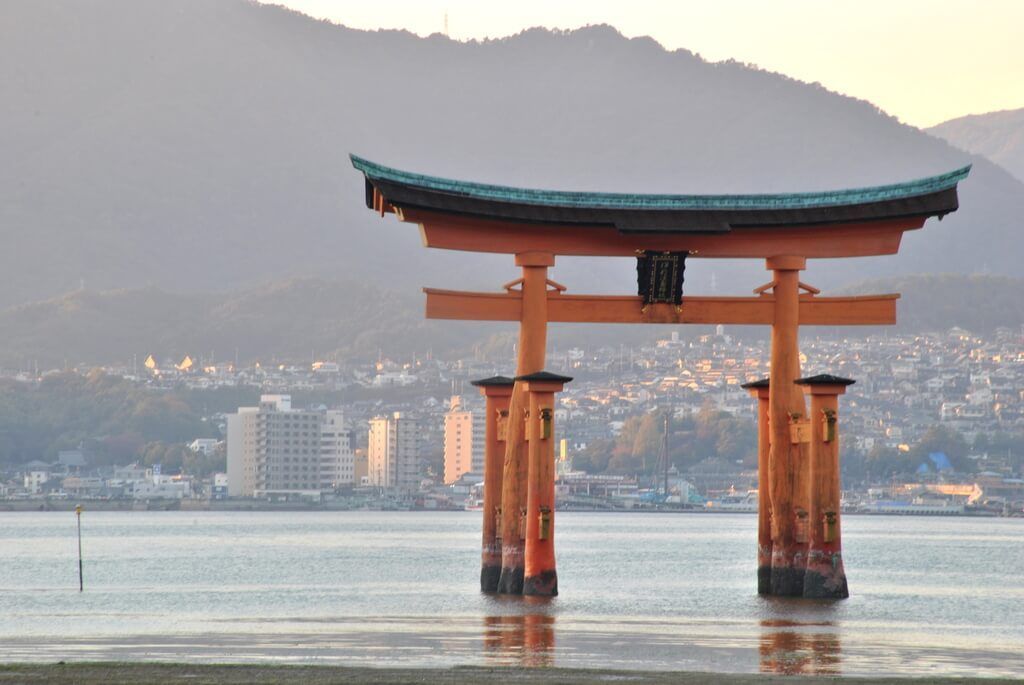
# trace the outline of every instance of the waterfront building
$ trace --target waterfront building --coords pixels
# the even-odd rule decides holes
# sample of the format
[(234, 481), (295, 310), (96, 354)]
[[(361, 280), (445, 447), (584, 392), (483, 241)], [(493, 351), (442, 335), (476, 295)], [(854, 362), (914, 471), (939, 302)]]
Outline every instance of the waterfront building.
[(31, 494), (40, 494), (44, 484), (50, 480), (50, 475), (49, 471), (29, 471), (24, 477), (24, 486), (27, 492)]
[(481, 478), (484, 470), (484, 450), (485, 438), (484, 415), (482, 411), (470, 409), (465, 405), (461, 396), (452, 396), (449, 410), (444, 416), (444, 483), (449, 484), (456, 482), (466, 473), (480, 474)]
[(381, 487), (394, 487), (408, 489), (417, 489), (420, 479), (420, 444), (421, 428), (420, 421), (401, 412), (395, 412), (388, 416), (379, 416), (370, 420), (368, 451), (368, 477), (370, 485)]
[(352, 485), (355, 481), (355, 460), (352, 447), (353, 437), (352, 432), (346, 428), (343, 411), (324, 411), (321, 429), (321, 478), (322, 484), (330, 484), (332, 488), (342, 485)]
[(346, 430), (342, 412), (292, 409), (290, 395), (262, 395), (259, 407), (243, 407), (227, 418), (228, 443), (227, 448), (228, 494), (235, 497), (253, 497), (303, 495), (316, 496), (343, 483), (351, 483), (354, 478), (350, 431)]

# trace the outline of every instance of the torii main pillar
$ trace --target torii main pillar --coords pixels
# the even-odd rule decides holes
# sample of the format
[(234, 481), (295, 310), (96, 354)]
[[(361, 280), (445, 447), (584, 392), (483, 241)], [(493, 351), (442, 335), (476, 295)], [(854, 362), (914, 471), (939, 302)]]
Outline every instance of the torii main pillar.
[[(523, 589), (525, 555), (527, 479), (528, 475), (528, 459), (524, 420), (529, 409), (524, 382), (517, 380), (513, 388), (509, 408), (509, 420), (503, 468), (501, 518), (502, 560), (497, 592), (521, 595)], [(519, 377), (542, 371), (545, 365), (548, 312), (548, 269), (554, 265), (554, 255), (541, 252), (528, 252), (515, 255), (515, 264), (522, 268), (520, 329), (516, 373)]]
[(770, 591), (773, 595), (802, 596), (806, 538), (801, 534), (800, 527), (806, 524), (807, 509), (806, 484), (806, 450), (801, 443), (792, 441), (791, 424), (801, 419), (806, 411), (803, 396), (793, 383), (801, 376), (798, 344), (800, 271), (806, 267), (806, 259), (798, 256), (783, 256), (766, 259), (767, 268), (773, 272), (772, 291), (774, 298), (774, 313), (771, 329), (770, 379), (768, 421), (770, 429), (769, 486), (773, 515), (771, 519), (772, 554), (771, 558)]

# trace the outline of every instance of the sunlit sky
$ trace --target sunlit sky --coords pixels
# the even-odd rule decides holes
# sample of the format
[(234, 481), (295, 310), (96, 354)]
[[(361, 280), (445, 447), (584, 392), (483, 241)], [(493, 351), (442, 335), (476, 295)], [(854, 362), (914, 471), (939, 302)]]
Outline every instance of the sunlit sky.
[(313, 16), (361, 29), (402, 28), (423, 36), (443, 31), (447, 12), (449, 37), (460, 40), (506, 36), (530, 27), (574, 28), (590, 24), (610, 23), (628, 37), (650, 35), (668, 49), (687, 48), (714, 62), (731, 58), (810, 82), (818, 82), (835, 91), (868, 100), (907, 123), (922, 127), (967, 114), (1024, 107), (1024, 0), (673, 0), (521, 0), (509, 1), (469, 0), (272, 0)]

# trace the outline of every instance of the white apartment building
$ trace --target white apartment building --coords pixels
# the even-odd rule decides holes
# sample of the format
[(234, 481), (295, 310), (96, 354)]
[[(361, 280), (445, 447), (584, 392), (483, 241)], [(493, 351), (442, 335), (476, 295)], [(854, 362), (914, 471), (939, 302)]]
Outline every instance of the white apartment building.
[(346, 426), (342, 411), (327, 411), (323, 416), (323, 421), (321, 427), (321, 477), (324, 482), (329, 482), (332, 488), (342, 485), (354, 484), (355, 480), (355, 460), (352, 448), (353, 436)]
[(377, 417), (370, 420), (368, 452), (368, 478), (371, 485), (382, 487), (393, 487), (409, 489), (417, 489), (420, 479), (420, 445), (421, 433), (419, 420), (396, 411), (393, 415)]
[(354, 480), (354, 461), (351, 448), (351, 434), (345, 427), (342, 412), (292, 409), (290, 395), (262, 395), (259, 407), (240, 407), (237, 413), (227, 417), (227, 461), (228, 495), (235, 497), (261, 497), (278, 494), (317, 494)]
[(465, 406), (460, 396), (452, 396), (449, 410), (444, 417), (444, 483), (449, 484), (454, 483), (467, 473), (483, 474), (484, 466), (485, 433), (484, 412), (479, 409), (473, 410)]

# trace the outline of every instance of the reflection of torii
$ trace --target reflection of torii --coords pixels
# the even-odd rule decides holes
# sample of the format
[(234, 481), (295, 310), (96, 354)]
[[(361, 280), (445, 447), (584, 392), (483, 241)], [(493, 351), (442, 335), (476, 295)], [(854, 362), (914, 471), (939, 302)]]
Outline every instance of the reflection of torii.
[[(500, 511), (502, 557), (501, 590), (515, 592), (523, 588), (524, 531), (545, 513), (528, 507), (526, 454), (537, 416), (526, 417), (528, 385), (544, 367), (548, 322), (738, 324), (771, 326), (771, 385), (765, 389), (765, 450), (759, 452), (760, 468), (766, 470), (770, 498), (759, 514), (759, 557), (771, 560), (758, 590), (769, 594), (819, 596), (820, 587), (804, 587), (808, 551), (807, 530), (817, 535), (822, 523), (807, 520), (820, 483), (810, 481), (810, 452), (838, 456), (834, 438), (827, 449), (809, 440), (825, 440), (818, 421), (808, 422), (803, 391), (793, 383), (800, 378), (799, 325), (884, 325), (896, 323), (895, 294), (827, 298), (798, 278), (808, 259), (897, 254), (903, 233), (958, 209), (957, 184), (968, 175), (969, 168), (901, 184), (825, 192), (765, 195), (662, 195), (587, 193), (523, 189), (431, 177), (390, 168), (353, 156), (353, 165), (365, 175), (365, 204), (381, 214), (393, 213), (402, 221), (418, 224), (426, 247), (513, 255), (523, 275), (496, 294), (425, 289), (427, 318), (520, 322), (516, 377), (509, 401), (507, 440), (489, 447), (504, 450), (504, 468), (485, 471), (485, 516)], [(651, 301), (644, 294), (619, 296), (571, 295), (548, 278), (557, 255), (634, 257), (638, 254), (684, 254), (692, 258), (762, 258), (773, 279), (747, 297), (687, 296), (684, 303)], [(819, 407), (827, 392), (833, 401), (842, 383), (805, 386)], [(834, 474), (817, 471), (819, 482), (832, 482), (837, 465), (821, 459)], [(486, 498), (500, 480), (501, 500)], [(836, 433), (833, 412), (827, 435)], [(831, 524), (838, 535), (838, 511)], [(553, 553), (548, 571), (555, 576)], [(662, 295), (668, 282), (658, 282)], [(524, 547), (537, 547), (531, 537)]]

